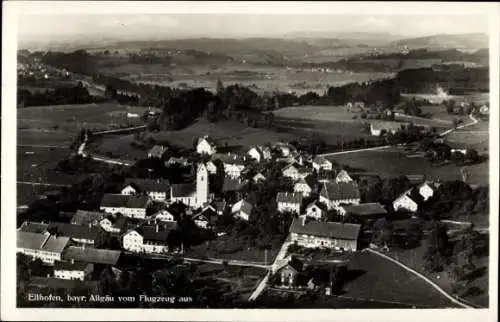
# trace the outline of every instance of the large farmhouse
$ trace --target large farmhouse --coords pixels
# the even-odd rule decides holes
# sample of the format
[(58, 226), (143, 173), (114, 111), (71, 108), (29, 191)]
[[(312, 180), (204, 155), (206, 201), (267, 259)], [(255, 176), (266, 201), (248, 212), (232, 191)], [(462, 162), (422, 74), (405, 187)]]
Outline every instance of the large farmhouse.
[(342, 204), (359, 204), (360, 200), (360, 194), (358, 185), (354, 182), (348, 182), (350, 183), (342, 182), (332, 182), (334, 183), (329, 182), (327, 183), (323, 183), (320, 193), (319, 201), (325, 204), (328, 209), (338, 208)]

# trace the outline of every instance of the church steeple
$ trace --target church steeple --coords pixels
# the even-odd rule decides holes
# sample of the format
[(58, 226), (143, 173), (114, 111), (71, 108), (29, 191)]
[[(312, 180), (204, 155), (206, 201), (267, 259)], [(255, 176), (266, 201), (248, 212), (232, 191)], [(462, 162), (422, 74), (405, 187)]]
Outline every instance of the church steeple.
[(206, 203), (208, 202), (209, 187), (208, 180), (208, 171), (204, 163), (200, 162), (197, 169), (196, 190), (196, 200), (197, 206), (201, 206)]

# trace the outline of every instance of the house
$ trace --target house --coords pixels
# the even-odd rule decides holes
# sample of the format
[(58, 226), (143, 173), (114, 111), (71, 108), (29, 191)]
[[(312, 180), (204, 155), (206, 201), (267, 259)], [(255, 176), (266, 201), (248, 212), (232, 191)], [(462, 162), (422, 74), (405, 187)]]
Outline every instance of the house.
[(158, 179), (136, 178), (125, 178), (126, 187), (122, 189), (121, 194), (124, 195), (136, 195), (142, 193), (147, 194), (153, 201), (157, 201), (161, 202), (166, 201), (169, 196), (170, 188), (170, 183), (168, 180)]
[(170, 231), (177, 228), (177, 223), (171, 224), (157, 224), (153, 226), (143, 225), (129, 231), (123, 236), (122, 243), (124, 249), (128, 251), (139, 253), (165, 253), (169, 252), (168, 242), (168, 238)]
[(249, 149), (247, 153), (249, 156), (251, 158), (257, 162), (262, 162), (260, 161), (264, 158), (263, 157), (260, 151), (257, 147), (253, 147)]
[(243, 199), (233, 205), (231, 209), (231, 214), (235, 217), (243, 220), (248, 221), (253, 207), (252, 205)]
[(341, 170), (337, 175), (335, 179), (336, 182), (338, 183), (342, 182), (347, 183), (354, 181), (353, 180), (345, 170)]
[(155, 145), (149, 150), (148, 154), (148, 158), (156, 158), (161, 159), (163, 155), (167, 150), (167, 147), (166, 147), (162, 145)]
[(71, 219), (70, 223), (76, 225), (89, 225), (89, 224), (94, 226), (99, 225), (99, 223), (106, 215), (105, 213), (101, 212), (89, 211), (81, 210), (77, 210), (76, 212)]
[(381, 204), (377, 203), (364, 203), (357, 205), (351, 205), (341, 206), (337, 209), (338, 213), (342, 216), (350, 215), (355, 216), (361, 218), (370, 218), (383, 216), (387, 214), (386, 210)]
[(171, 186), (170, 197), (170, 202), (173, 203), (180, 201), (189, 207), (196, 208), (202, 207), (208, 203), (210, 198), (209, 194), (208, 171), (206, 167), (203, 163), (199, 163), (196, 174), (196, 180), (195, 184), (191, 183), (177, 184)]
[(214, 141), (210, 138), (208, 136), (204, 136), (198, 140), (196, 147), (196, 150), (198, 154), (203, 154), (212, 155), (217, 152), (216, 151), (216, 145)]
[(297, 167), (292, 164), (289, 164), (282, 169), (282, 175), (285, 177), (290, 178), (295, 181), (299, 179), (301, 177), (299, 171)]
[(228, 153), (226, 154), (217, 154), (212, 157), (214, 160), (219, 159), (223, 163), (224, 167), (224, 172), (226, 176), (233, 178), (240, 178), (244, 169), (245, 169), (246, 157), (235, 154)]
[(381, 135), (390, 133), (394, 134), (402, 129), (402, 127), (408, 125), (405, 123), (394, 122), (386, 121), (380, 121), (376, 122), (372, 122), (370, 125), (370, 129), (371, 135), (376, 136), (381, 136)]
[(393, 207), (394, 211), (403, 211), (416, 212), (418, 208), (418, 204), (408, 195), (410, 194), (412, 189), (410, 189), (402, 194), (397, 198), (395, 199), (393, 203)]
[(195, 224), (199, 227), (205, 229), (211, 229), (216, 222), (218, 218), (218, 215), (216, 211), (213, 207), (209, 205), (204, 208), (198, 213), (192, 216), (192, 218)]
[(242, 178), (237, 178), (225, 177), (223, 183), (222, 192), (226, 193), (227, 192), (237, 192), (241, 190), (247, 185), (248, 181), (246, 180), (242, 180)]
[(259, 150), (262, 157), (261, 160), (271, 160), (272, 158), (272, 154), (271, 149), (267, 146), (259, 146), (258, 149)]
[(315, 201), (307, 206), (306, 209), (306, 215), (308, 218), (312, 218), (316, 220), (321, 220), (328, 210), (325, 204)]
[(214, 163), (210, 160), (205, 164), (207, 169), (207, 170), (209, 174), (215, 174), (217, 173), (217, 169)]
[(48, 230), (54, 230), (56, 234), (62, 236), (69, 237), (71, 241), (75, 243), (89, 245), (89, 246), (98, 247), (104, 243), (107, 238), (107, 234), (100, 226), (84, 225), (75, 225), (67, 223), (57, 222), (49, 224)]
[(332, 171), (333, 167), (333, 166), (332, 162), (321, 156), (317, 156), (312, 160), (312, 164), (313, 168), (316, 172), (320, 172), (321, 170), (326, 171)]
[(180, 156), (182, 157), (176, 157), (172, 156), (165, 162), (165, 166), (168, 167), (172, 165), (179, 165), (185, 167), (189, 165), (189, 161), (187, 158)]
[(282, 142), (278, 142), (274, 147), (282, 157), (288, 157), (291, 152), (290, 146), (287, 144)]
[(118, 234), (122, 233), (125, 228), (127, 221), (128, 217), (124, 216), (120, 216), (117, 212), (117, 214), (112, 214), (107, 216), (100, 221), (100, 227), (105, 231), (111, 233)]
[(72, 260), (100, 265), (105, 265), (116, 266), (120, 257), (122, 252), (118, 250), (100, 249), (98, 248), (69, 246), (64, 252), (62, 256), (62, 260), (67, 262)]
[(277, 267), (274, 271), (279, 277), (279, 284), (277, 284), (281, 287), (293, 287), (297, 285), (297, 281), (299, 276), (303, 270), (303, 263), (294, 258), (286, 261), (280, 266)]
[(174, 215), (166, 209), (162, 209), (160, 210), (151, 216), (157, 221), (164, 222), (175, 222), (176, 220)]
[(427, 181), (423, 183), (416, 188), (418, 192), (423, 199), (423, 201), (426, 201), (433, 196), (435, 191), (437, 190), (436, 186), (432, 183), (428, 181)]
[(35, 222), (26, 221), (22, 223), (22, 224), (18, 229), (18, 231), (41, 234), (47, 232), (49, 225), (50, 224)]
[(212, 205), (216, 212), (219, 216), (223, 215), (223, 214), (225, 210), (227, 205), (226, 201), (222, 200), (223, 201), (216, 201), (212, 203)]
[(360, 193), (358, 185), (354, 182), (347, 182), (349, 183), (341, 182), (325, 182), (322, 186), (320, 193), (319, 201), (325, 204), (328, 209), (337, 208), (342, 204), (359, 204), (360, 200)]
[(301, 178), (300, 178), (298, 182), (295, 183), (294, 188), (294, 192), (297, 193), (301, 193), (304, 197), (308, 197), (311, 194), (312, 190), (312, 189), (306, 181), (305, 179)]
[(314, 248), (318, 247), (349, 251), (356, 251), (361, 225), (335, 222), (330, 222), (308, 221), (303, 217), (299, 218), (294, 218), (290, 227), (290, 235), (292, 243), (297, 243), (297, 245), (310, 248)]
[(480, 116), (481, 115), (489, 115), (489, 109), (488, 105), (484, 104), (486, 105), (482, 105), (479, 109)]
[(278, 192), (276, 199), (277, 203), (277, 210), (281, 213), (286, 212), (290, 212), (298, 214), (300, 213), (300, 211), (303, 199), (303, 195), (300, 193)]
[(61, 279), (72, 280), (80, 280), (82, 281), (91, 279), (90, 277), (94, 270), (94, 264), (80, 261), (76, 261), (72, 259), (73, 260), (67, 261), (56, 261), (54, 265), (54, 277)]
[(48, 264), (54, 264), (54, 262), (61, 260), (63, 252), (68, 245), (70, 240), (68, 237), (54, 236), (47, 232), (43, 233), (36, 233), (20, 231), (17, 231), (16, 252), (19, 252), (36, 259), (39, 259)]
[(252, 177), (252, 181), (255, 183), (260, 183), (265, 181), (266, 179), (266, 177), (260, 172), (258, 173)]
[(146, 210), (150, 203), (150, 197), (143, 195), (133, 195), (111, 194), (104, 194), (101, 203), (100, 210), (109, 213), (113, 214), (120, 213), (125, 216), (132, 218), (136, 218), (143, 219), (146, 217)]

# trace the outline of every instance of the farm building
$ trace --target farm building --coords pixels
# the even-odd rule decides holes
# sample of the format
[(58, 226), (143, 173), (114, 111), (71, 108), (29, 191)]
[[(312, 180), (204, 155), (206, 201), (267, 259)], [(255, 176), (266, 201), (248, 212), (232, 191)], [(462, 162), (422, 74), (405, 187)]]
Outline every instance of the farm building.
[(124, 181), (126, 182), (126, 186), (122, 189), (121, 194), (126, 195), (136, 195), (140, 193), (146, 193), (152, 200), (157, 201), (165, 201), (169, 196), (170, 186), (170, 182), (167, 180), (154, 179), (136, 178), (128, 178)]
[(252, 177), (252, 181), (255, 183), (258, 183), (263, 182), (267, 179), (266, 178), (263, 174), (259, 172), (260, 173), (258, 173)]
[(390, 133), (394, 134), (402, 129), (402, 127), (407, 125), (406, 123), (388, 122), (384, 122), (380, 121), (378, 122), (372, 122), (370, 125), (370, 129), (371, 135), (376, 136), (380, 136), (386, 133), (386, 134)]
[(127, 221), (128, 217), (124, 216), (121, 216), (117, 214), (111, 214), (113, 215), (108, 215), (100, 221), (100, 224), (101, 228), (110, 233), (121, 233), (125, 228)]
[(136, 218), (140, 218), (144, 219), (146, 216), (146, 209), (150, 203), (150, 197), (143, 195), (133, 195), (111, 194), (104, 194), (101, 203), (100, 210), (113, 214), (120, 213), (127, 217)]
[(296, 286), (298, 277), (302, 273), (303, 267), (303, 263), (294, 258), (286, 261), (280, 266), (274, 269), (274, 274), (278, 274), (280, 278), (280, 282), (279, 286), (284, 287), (292, 287)]
[(52, 229), (56, 231), (58, 235), (68, 237), (72, 242), (80, 244), (85, 244), (91, 246), (98, 247), (104, 243), (107, 237), (106, 232), (99, 226), (74, 225), (67, 223), (56, 222), (50, 224), (48, 228), (50, 230)]
[(67, 261), (59, 261), (55, 262), (54, 267), (54, 277), (61, 279), (72, 280), (81, 280), (81, 281), (90, 279), (90, 277), (94, 269), (94, 265), (93, 264), (81, 261), (77, 261), (73, 260)]
[(322, 187), (320, 193), (319, 201), (325, 204), (328, 209), (337, 208), (342, 204), (359, 204), (360, 200), (360, 193), (358, 185), (354, 182), (347, 183), (343, 182), (338, 183), (336, 182), (325, 182)]
[(71, 261), (71, 260), (84, 262), (89, 263), (116, 266), (121, 255), (121, 251), (117, 250), (112, 250), (89, 247), (84, 248), (84, 247), (69, 246), (62, 255), (63, 261)]
[(370, 218), (382, 216), (386, 215), (387, 213), (386, 209), (382, 205), (378, 203), (364, 203), (362, 204), (356, 205), (342, 206), (337, 209), (341, 216), (350, 215), (355, 216), (361, 218)]
[(339, 183), (343, 182), (346, 183), (352, 182), (353, 180), (345, 170), (341, 170), (337, 175), (335, 179), (336, 182)]
[(276, 199), (278, 212), (290, 212), (294, 213), (299, 214), (303, 199), (303, 195), (300, 193), (278, 192)]
[(166, 209), (162, 209), (160, 210), (151, 216), (156, 220), (154, 221), (167, 222), (174, 222), (175, 220), (175, 216), (170, 212)]
[(246, 201), (242, 199), (233, 205), (231, 209), (231, 213), (233, 217), (248, 221), (253, 207), (251, 204)]
[(47, 232), (43, 233), (37, 233), (18, 231), (17, 232), (16, 252), (19, 252), (36, 259), (39, 259), (48, 264), (54, 264), (54, 262), (61, 260), (63, 252), (68, 245), (70, 241), (69, 237), (55, 236)]
[(169, 251), (167, 241), (170, 231), (177, 229), (177, 223), (171, 224), (157, 224), (153, 226), (145, 225), (139, 227), (129, 231), (124, 235), (122, 244), (124, 249), (132, 252), (159, 253), (165, 253)]
[(148, 158), (156, 158), (161, 159), (163, 155), (167, 150), (167, 147), (166, 147), (162, 145), (155, 145), (149, 150), (148, 154)]
[(294, 184), (294, 192), (297, 193), (301, 193), (304, 197), (308, 197), (311, 194), (312, 190), (311, 186), (307, 183), (305, 179), (301, 178), (300, 178), (298, 182)]
[(203, 208), (200, 212), (192, 216), (192, 218), (195, 224), (199, 227), (205, 229), (209, 229), (216, 223), (218, 216), (218, 215), (215, 209), (211, 206), (206, 206), (208, 207)]
[(246, 158), (247, 157), (236, 154), (226, 153), (228, 154), (217, 154), (212, 157), (214, 160), (217, 159), (223, 163), (224, 167), (224, 172), (228, 177), (235, 178), (240, 178), (245, 168)]
[(312, 161), (312, 165), (314, 169), (318, 172), (321, 170), (327, 171), (331, 171), (333, 168), (332, 162), (321, 156), (316, 156)]
[(328, 209), (327, 208), (324, 204), (317, 201), (315, 201), (307, 206), (306, 209), (306, 215), (308, 218), (312, 218), (317, 220), (321, 220), (326, 213)]
[(323, 248), (330, 248), (349, 251), (356, 251), (361, 225), (331, 222), (308, 221), (303, 217), (299, 218), (295, 218), (290, 227), (291, 238), (292, 242), (296, 242), (300, 246), (314, 248), (318, 247)]

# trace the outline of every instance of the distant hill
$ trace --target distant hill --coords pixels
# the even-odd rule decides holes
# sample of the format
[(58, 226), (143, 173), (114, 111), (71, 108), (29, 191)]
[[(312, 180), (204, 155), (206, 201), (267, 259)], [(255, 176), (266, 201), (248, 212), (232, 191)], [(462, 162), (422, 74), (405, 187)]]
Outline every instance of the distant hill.
[(386, 46), (392, 42), (404, 39), (404, 36), (387, 33), (363, 32), (344, 32), (340, 33), (334, 32), (325, 32), (317, 31), (315, 32), (296, 32), (287, 34), (283, 37), (286, 39), (290, 39), (303, 40), (309, 43), (321, 43), (330, 40), (334, 40), (345, 45), (356, 46), (364, 45), (365, 46)]
[(439, 35), (422, 37), (399, 40), (392, 43), (393, 46), (401, 47), (406, 46), (410, 49), (424, 48), (433, 49), (479, 49), (488, 48), (488, 35), (480, 33), (476, 33), (474, 34), (444, 35)]

